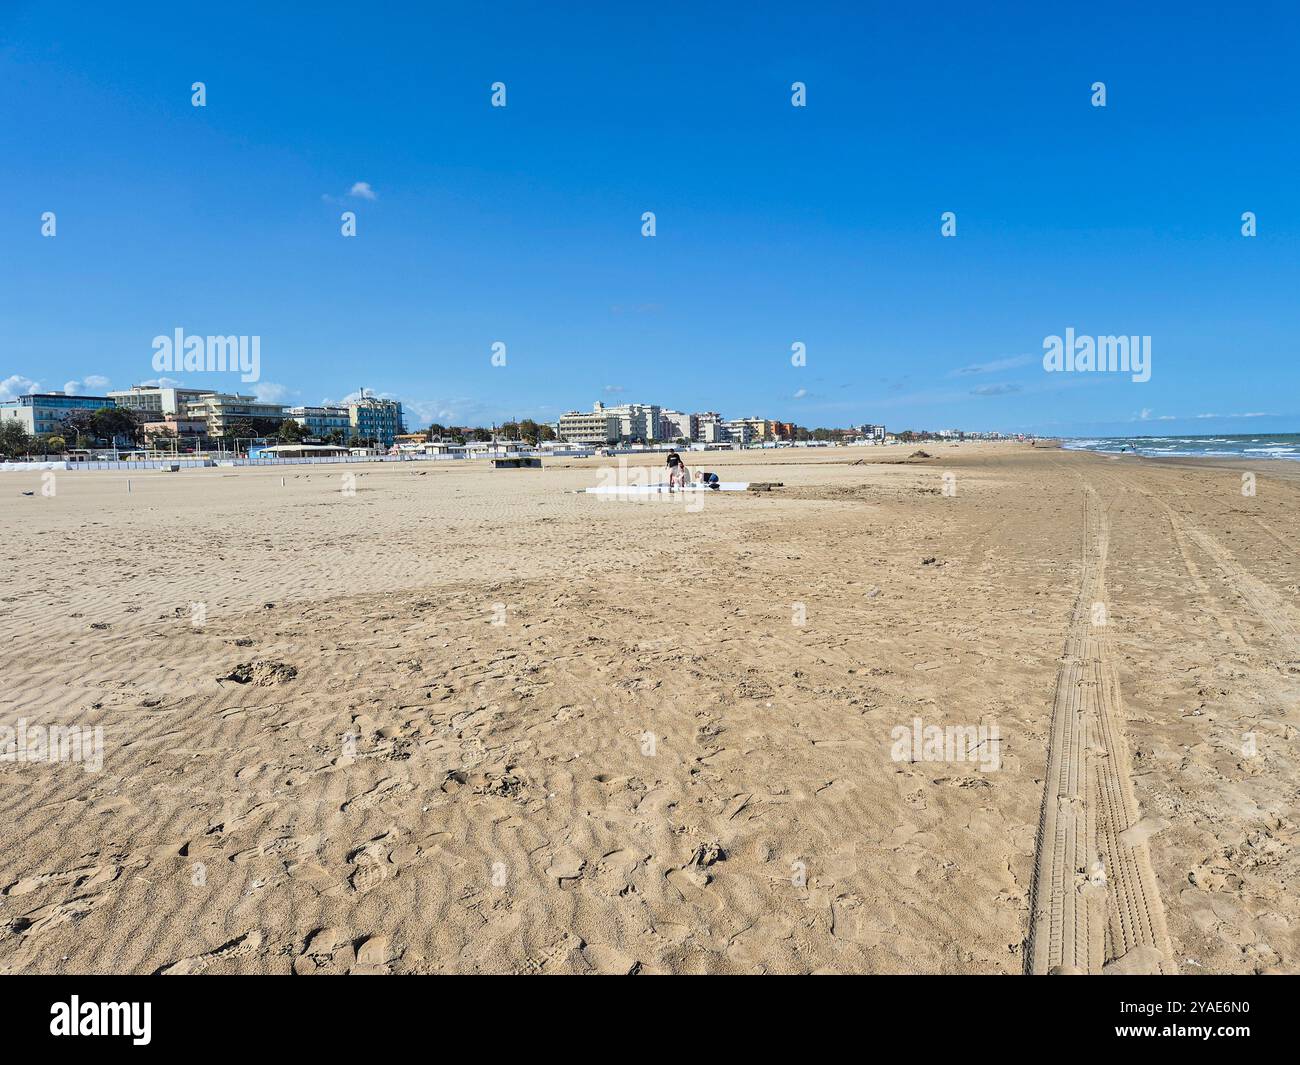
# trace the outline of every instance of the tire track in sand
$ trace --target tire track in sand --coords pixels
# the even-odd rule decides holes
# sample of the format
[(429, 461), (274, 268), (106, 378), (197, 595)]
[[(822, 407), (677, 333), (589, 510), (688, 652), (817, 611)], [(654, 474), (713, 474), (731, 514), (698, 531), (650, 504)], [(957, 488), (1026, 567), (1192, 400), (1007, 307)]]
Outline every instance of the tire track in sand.
[(1093, 974), (1103, 971), (1176, 973), (1177, 969), (1157, 884), (1145, 842), (1126, 831), (1139, 821), (1122, 722), (1122, 699), (1104, 617), (1094, 619), (1094, 604), (1104, 604), (1109, 525), (1096, 490), (1084, 483), (1082, 579), (1058, 675), (1050, 731), (1042, 810), (1038, 835), (1026, 957), (1027, 974)]
[[(1195, 543), (1213, 563), (1229, 588), (1237, 594), (1254, 615), (1272, 629), (1291, 653), (1300, 653), (1300, 633), (1293, 621), (1286, 600), (1268, 584), (1245, 569), (1231, 552), (1203, 528), (1188, 519), (1149, 491), (1135, 486), (1130, 486), (1162, 510), (1170, 523), (1187, 567), (1208, 602), (1215, 598), (1187, 549), (1187, 540)], [(1248, 646), (1222, 611), (1214, 611), (1216, 616), (1239, 650), (1245, 650)], [(1277, 535), (1265, 527), (1271, 536)]]

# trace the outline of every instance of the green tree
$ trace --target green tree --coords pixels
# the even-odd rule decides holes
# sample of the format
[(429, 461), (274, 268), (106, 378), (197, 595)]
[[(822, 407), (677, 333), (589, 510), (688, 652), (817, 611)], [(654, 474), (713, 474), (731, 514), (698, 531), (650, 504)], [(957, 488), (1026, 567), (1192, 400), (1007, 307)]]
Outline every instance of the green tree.
[(177, 438), (176, 432), (171, 427), (159, 427), (148, 434), (148, 442), (152, 448), (159, 450), (171, 450)]
[(227, 423), (222, 435), (225, 439), (231, 441), (254, 438), (258, 435), (251, 419), (239, 418)]
[(22, 424), (15, 420), (0, 421), (0, 453), (7, 457), (15, 457), (23, 455), (30, 451), (34, 440)]
[(86, 447), (95, 441), (96, 435), (91, 410), (74, 410), (60, 420), (61, 435), (72, 439), (77, 447)]
[(279, 425), (276, 435), (279, 440), (284, 443), (298, 443), (307, 438), (307, 429), (296, 419), (287, 418)]
[(94, 436), (117, 446), (120, 442), (130, 446), (138, 444), (142, 436), (142, 422), (134, 412), (124, 407), (113, 406), (96, 409), (91, 416), (91, 425)]
[(46, 453), (59, 454), (66, 452), (68, 447), (65, 438), (59, 435), (50, 435), (44, 439), (43, 446)]

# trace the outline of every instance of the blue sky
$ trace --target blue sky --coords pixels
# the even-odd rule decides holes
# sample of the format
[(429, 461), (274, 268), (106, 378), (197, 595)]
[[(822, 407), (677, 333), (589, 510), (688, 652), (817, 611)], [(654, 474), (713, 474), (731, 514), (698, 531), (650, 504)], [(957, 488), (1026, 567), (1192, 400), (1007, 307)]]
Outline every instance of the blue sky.
[[(1300, 201), (1300, 15), (1283, 3), (1216, 13), (1178, 4), (1147, 15), (1096, 3), (1053, 14), (1034, 4), (959, 9), (949, 5), (662, 5), (615, 13), (614, 6), (315, 4), (287, 15), (260, 4), (102, 6), (3, 2), (0, 17), (0, 389), (124, 386), (153, 378), (151, 338), (173, 332), (260, 335), (263, 379), (254, 387), (224, 375), (173, 375), (201, 387), (250, 390), (290, 403), (338, 399), (362, 386), (403, 399), (411, 424), (548, 418), (603, 398), (832, 425), (1022, 430), (1059, 433), (1300, 431)], [(1043, 371), (1043, 338), (1065, 332), (1152, 336), (1152, 379)], [(341, 211), (356, 211), (358, 236), (340, 236)], [(508, 107), (490, 107), (492, 82), (506, 82)], [(1259, 236), (1241, 236), (1241, 212), (1257, 213)], [(791, 107), (791, 82), (807, 83), (807, 107)], [(942, 212), (957, 214), (957, 236), (940, 237)], [(1107, 107), (1091, 106), (1092, 82), (1106, 82)], [(191, 107), (192, 82), (206, 83), (207, 107)], [(656, 212), (657, 236), (641, 236), (642, 212)], [(44, 211), (56, 212), (57, 237), (40, 235)], [(807, 345), (807, 366), (790, 365), (793, 342)], [(507, 344), (506, 366), (490, 365), (495, 341)]]

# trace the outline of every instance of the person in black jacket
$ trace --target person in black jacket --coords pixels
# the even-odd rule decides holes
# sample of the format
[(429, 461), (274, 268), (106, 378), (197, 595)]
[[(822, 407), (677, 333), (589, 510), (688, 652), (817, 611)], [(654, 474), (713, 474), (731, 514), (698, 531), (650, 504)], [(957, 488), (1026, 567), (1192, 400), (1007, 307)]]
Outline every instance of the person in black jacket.
[(687, 484), (690, 478), (690, 472), (675, 449), (669, 451), (667, 458), (667, 463), (669, 475), (669, 484), (670, 490), (675, 486), (679, 485), (683, 487)]

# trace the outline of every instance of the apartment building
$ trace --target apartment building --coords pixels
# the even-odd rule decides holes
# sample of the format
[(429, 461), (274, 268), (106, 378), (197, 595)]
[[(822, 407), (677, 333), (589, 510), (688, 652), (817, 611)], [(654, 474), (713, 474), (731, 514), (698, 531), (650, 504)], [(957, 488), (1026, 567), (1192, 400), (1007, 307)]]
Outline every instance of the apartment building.
[(598, 401), (593, 407), (593, 413), (614, 415), (619, 421), (619, 437), (624, 440), (648, 442), (660, 439), (660, 424), (662, 408), (657, 405), (650, 405), (631, 403), (608, 407)]
[[(745, 443), (754, 442), (760, 442), (775, 438), (774, 427), (775, 423), (765, 419), (752, 416), (747, 418), (731, 419), (726, 424), (734, 439), (739, 440), (743, 435)], [(747, 430), (739, 427), (748, 426)]]
[(657, 439), (671, 441), (681, 438), (690, 441), (696, 439), (698, 427), (698, 415), (665, 409), (660, 412), (660, 427)]
[(0, 404), (0, 419), (18, 421), (30, 435), (39, 436), (59, 433), (64, 419), (75, 413), (88, 413), (100, 408), (116, 406), (109, 396), (89, 396), (71, 395), (61, 392), (23, 394)]
[(405, 432), (405, 427), (401, 402), (365, 394), (363, 390), (361, 397), (347, 405), (351, 434), (362, 439), (372, 439), (384, 447), (391, 447), (398, 435)]
[(187, 404), (200, 398), (206, 394), (212, 394), (212, 390), (206, 390), (138, 385), (133, 385), (130, 389), (109, 391), (107, 395), (118, 405), (141, 413), (146, 416), (185, 416)]
[(720, 443), (725, 441), (725, 433), (722, 416), (716, 412), (703, 412), (693, 415), (695, 426), (695, 431), (692, 437), (695, 442), (710, 443)]
[(755, 441), (755, 422), (762, 420), (741, 418), (727, 421), (723, 423), (724, 439), (728, 439), (733, 443), (746, 446)]
[(557, 424), (557, 434), (561, 439), (570, 443), (597, 445), (606, 445), (618, 442), (621, 431), (621, 422), (619, 417), (601, 408), (589, 414), (575, 411), (569, 412), (561, 416)]
[(263, 402), (252, 396), (222, 393), (205, 393), (185, 403), (185, 412), (190, 419), (202, 419), (206, 424), (208, 436), (215, 438), (225, 436), (230, 428), (238, 421), (272, 420), (278, 423), (284, 420), (285, 410), (284, 405)]

